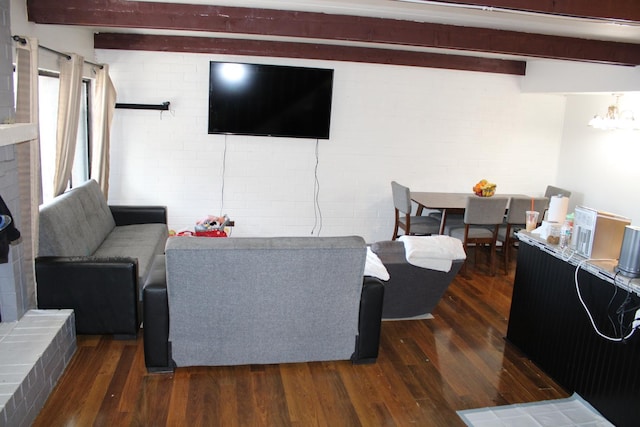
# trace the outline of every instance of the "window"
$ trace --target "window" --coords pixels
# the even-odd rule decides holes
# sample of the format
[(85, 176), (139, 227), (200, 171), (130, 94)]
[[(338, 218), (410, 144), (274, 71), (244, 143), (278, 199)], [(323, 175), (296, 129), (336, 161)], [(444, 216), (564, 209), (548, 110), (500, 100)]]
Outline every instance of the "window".
[[(56, 141), (59, 81), (58, 76), (53, 73), (41, 72), (39, 78), (39, 108), (42, 179), (43, 201), (47, 202), (53, 198), (53, 187), (56, 157)], [(86, 78), (83, 83), (82, 101), (74, 161), (71, 178), (67, 188), (72, 188), (75, 183), (81, 183), (89, 179), (90, 140), (89, 121), (89, 107), (90, 81)]]

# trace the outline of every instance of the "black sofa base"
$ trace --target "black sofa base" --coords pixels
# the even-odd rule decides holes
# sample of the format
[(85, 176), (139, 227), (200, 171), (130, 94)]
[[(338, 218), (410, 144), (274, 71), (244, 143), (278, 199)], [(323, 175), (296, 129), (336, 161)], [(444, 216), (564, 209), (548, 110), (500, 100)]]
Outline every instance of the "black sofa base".
[(139, 328), (139, 314), (137, 286), (138, 276), (137, 260), (132, 258), (94, 259), (90, 257), (38, 257), (34, 266), (37, 280), (37, 289), (38, 309), (74, 309), (76, 334), (108, 334), (123, 338), (135, 338)]
[[(35, 260), (35, 266), (37, 305), (40, 309), (74, 309), (76, 334), (81, 335), (111, 335), (116, 339), (136, 339), (142, 319), (142, 303), (139, 298), (139, 275), (137, 258), (124, 255), (119, 257), (73, 256), (38, 256)], [(167, 225), (167, 208), (163, 206), (111, 206), (109, 208), (117, 226), (158, 223)]]

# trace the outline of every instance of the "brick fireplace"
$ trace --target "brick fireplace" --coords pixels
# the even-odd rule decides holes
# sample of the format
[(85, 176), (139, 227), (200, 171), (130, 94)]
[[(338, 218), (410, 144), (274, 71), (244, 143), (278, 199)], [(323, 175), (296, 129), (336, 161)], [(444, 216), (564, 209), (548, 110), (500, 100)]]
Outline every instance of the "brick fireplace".
[[(22, 247), (18, 244), (11, 247), (9, 253), (9, 262), (5, 264), (0, 264), (0, 316), (3, 321), (16, 321), (30, 308), (35, 308), (35, 291), (28, 286), (24, 275)], [(9, 11), (9, 0), (0, 0), (0, 123), (12, 122), (14, 116), (13, 93), (12, 40), (8, 24), (10, 16)], [(19, 229), (20, 223), (19, 207), (18, 163), (15, 152), (15, 130), (1, 125), (4, 129), (0, 130), (0, 194), (14, 216), (14, 220)]]
[[(76, 350), (75, 324), (73, 310), (37, 310), (35, 285), (30, 258), (25, 255), (25, 239), (10, 246), (8, 262), (0, 265), (0, 426), (28, 426), (34, 421)], [(37, 137), (37, 127), (32, 124), (14, 124), (13, 48), (10, 30), (10, 0), (0, 0), (0, 194), (11, 212), (16, 226), (24, 236), (31, 236), (31, 218), (22, 218), (20, 207), (22, 189), (31, 185), (30, 180), (22, 178), (19, 169), (20, 158), (17, 147)]]
[[(29, 289), (24, 273), (22, 243), (10, 245), (8, 263), (0, 264), (0, 314), (2, 321), (15, 321), (20, 319), (28, 309), (35, 308), (35, 293), (33, 289)], [(17, 163), (14, 153), (14, 145), (0, 147), (0, 194), (12, 213), (15, 224), (20, 230), (21, 222), (19, 210), (19, 193)], [(7, 131), (0, 131), (1, 135)]]

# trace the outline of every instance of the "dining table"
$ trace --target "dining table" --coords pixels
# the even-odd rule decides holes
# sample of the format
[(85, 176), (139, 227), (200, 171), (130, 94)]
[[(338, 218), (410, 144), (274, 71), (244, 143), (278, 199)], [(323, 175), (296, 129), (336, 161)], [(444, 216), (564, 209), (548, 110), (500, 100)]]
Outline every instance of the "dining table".
[[(468, 197), (480, 197), (470, 192), (465, 193), (457, 192), (431, 192), (411, 191), (411, 200), (415, 202), (418, 206), (417, 215), (421, 215), (425, 208), (438, 210), (442, 213), (441, 217), (439, 234), (444, 234), (447, 215), (451, 213), (464, 213)], [(530, 197), (523, 194), (497, 194), (494, 196), (501, 197)]]

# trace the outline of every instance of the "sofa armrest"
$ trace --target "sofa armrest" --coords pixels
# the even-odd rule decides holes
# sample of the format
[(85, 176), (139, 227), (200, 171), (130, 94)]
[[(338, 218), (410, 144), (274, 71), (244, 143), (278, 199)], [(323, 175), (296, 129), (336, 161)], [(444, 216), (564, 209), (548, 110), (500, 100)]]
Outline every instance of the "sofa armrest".
[(171, 357), (169, 339), (169, 315), (166, 278), (165, 255), (157, 255), (152, 266), (152, 269), (144, 286), (143, 293), (143, 328), (145, 364), (149, 372), (173, 372), (173, 364)]
[(110, 205), (109, 207), (113, 216), (116, 226), (120, 226), (137, 224), (158, 223), (167, 224), (167, 206), (120, 206)]
[(363, 285), (360, 304), (359, 323), (359, 333), (356, 345), (356, 350), (352, 358), (352, 364), (359, 364), (374, 363), (377, 359), (379, 347), (381, 327), (382, 310), (384, 293), (384, 286), (382, 282), (375, 277), (365, 276), (363, 280)]
[(127, 257), (107, 258), (85, 257), (37, 257), (35, 262), (38, 308), (45, 309), (73, 309), (75, 314), (76, 330), (77, 334), (112, 334), (122, 338), (135, 338), (139, 327), (138, 310), (138, 263), (136, 259)]

